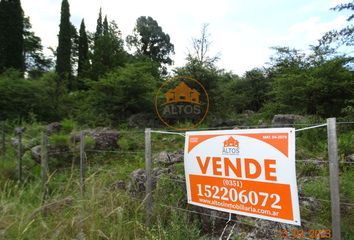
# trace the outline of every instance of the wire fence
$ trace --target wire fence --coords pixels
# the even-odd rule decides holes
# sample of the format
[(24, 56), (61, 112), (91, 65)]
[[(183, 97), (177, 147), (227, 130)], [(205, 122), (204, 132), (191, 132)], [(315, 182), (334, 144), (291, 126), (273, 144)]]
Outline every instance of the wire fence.
[[(48, 161), (48, 157), (53, 157), (57, 155), (70, 154), (74, 155), (80, 159), (80, 181), (81, 191), (85, 192), (85, 175), (86, 165), (89, 160), (88, 154), (94, 154), (98, 155), (103, 154), (130, 155), (141, 155), (146, 154), (146, 150), (136, 150), (132, 151), (128, 150), (109, 150), (85, 149), (83, 142), (85, 143), (84, 134), (81, 134), (79, 144), (74, 144), (71, 150), (69, 149), (57, 151), (48, 151), (48, 144), (44, 139), (49, 137), (44, 134), (41, 145), (40, 158), (42, 166), (42, 172), (41, 176), (44, 182), (47, 182), (48, 174), (48, 163), (44, 163), (43, 160)], [(204, 212), (193, 210), (179, 206), (169, 205), (158, 202), (151, 203), (154, 192), (151, 188), (144, 199), (131, 197), (133, 199), (137, 201), (150, 202), (148, 207), (147, 214), (151, 216), (151, 209), (154, 203), (164, 208), (184, 212), (191, 214), (203, 215), (212, 218), (216, 218), (222, 220), (227, 221), (222, 235), (223, 235), (228, 224), (231, 222), (235, 224), (247, 225), (256, 228), (260, 228), (259, 225), (246, 221), (238, 220)], [(17, 150), (18, 161), (19, 181), (23, 180), (22, 165), (22, 153), (23, 155), (22, 142), (23, 138), (29, 137), (32, 135), (27, 135), (20, 131), (15, 138), (17, 137), (18, 141)], [(184, 134), (182, 130), (172, 131), (164, 129), (156, 129), (149, 132), (157, 135), (182, 137), (177, 141), (183, 141)], [(297, 127), (296, 132), (310, 131), (313, 129), (326, 127), (327, 123), (325, 124), (292, 124), (288, 126)], [(9, 144), (13, 144), (15, 139), (6, 138), (6, 132), (3, 126), (1, 133), (1, 153), (5, 154)], [(305, 163), (318, 164), (330, 164), (330, 161), (321, 159), (296, 159), (296, 163), (301, 164)], [(333, 202), (330, 200), (307, 196), (299, 196), (301, 201), (312, 201), (321, 202), (329, 204)], [(121, 130), (119, 134), (141, 134), (146, 137), (146, 131), (140, 130)], [(187, 182), (183, 179), (176, 179), (168, 177), (163, 179), (175, 183), (183, 187)], [(196, 130), (219, 130), (230, 129), (230, 127), (217, 127), (213, 128), (201, 128)], [(338, 163), (353, 167), (354, 162), (346, 160), (342, 160)], [(354, 202), (343, 202), (339, 202), (340, 206), (354, 207)], [(245, 129), (258, 128), (260, 125), (242, 126), (237, 126), (238, 129), (245, 128)], [(352, 125), (354, 122), (348, 121), (346, 122), (337, 122), (337, 125)], [(302, 219), (305, 224), (322, 225), (320, 224)], [(99, 169), (100, 172), (110, 172), (114, 173), (114, 170)], [(159, 140), (150, 136), (150, 143)], [(262, 128), (271, 127), (275, 127), (272, 125), (263, 125)], [(153, 151), (159, 151), (156, 147)], [(146, 172), (146, 178), (150, 174)], [(175, 151), (181, 150), (179, 147)], [(148, 188), (147, 183), (145, 183), (146, 188)], [(282, 127), (288, 127), (286, 124)], [(29, 170), (27, 173), (31, 174)]]

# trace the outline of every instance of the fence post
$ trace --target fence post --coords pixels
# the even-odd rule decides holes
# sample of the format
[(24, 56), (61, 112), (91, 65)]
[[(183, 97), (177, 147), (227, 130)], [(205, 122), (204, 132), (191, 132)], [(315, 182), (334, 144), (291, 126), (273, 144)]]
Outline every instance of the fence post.
[(46, 198), (48, 193), (48, 136), (46, 131), (43, 131), (42, 134), (41, 153), (41, 175), (43, 191), (43, 202)]
[(340, 206), (339, 183), (339, 178), (338, 155), (337, 141), (336, 124), (336, 118), (328, 118), (327, 121), (327, 125), (328, 147), (329, 167), (330, 173), (330, 182), (331, 204), (332, 228), (332, 236), (334, 240), (341, 240), (340, 219)]
[(22, 180), (22, 130), (24, 130), (20, 127), (18, 128), (16, 128), (16, 132), (18, 136), (18, 173), (19, 181), (21, 184)]
[(81, 195), (83, 195), (85, 191), (85, 168), (86, 170), (85, 161), (85, 155), (84, 157), (85, 151), (85, 136), (82, 130), (80, 133), (80, 187)]
[(3, 121), (2, 124), (2, 138), (1, 136), (2, 142), (2, 155), (5, 156), (6, 152), (6, 138), (5, 125), (5, 121)]
[(146, 187), (146, 225), (148, 226), (150, 223), (152, 212), (152, 193), (151, 195), (152, 189), (151, 169), (151, 129), (146, 127), (145, 132), (145, 166), (146, 180), (146, 184), (145, 189)]

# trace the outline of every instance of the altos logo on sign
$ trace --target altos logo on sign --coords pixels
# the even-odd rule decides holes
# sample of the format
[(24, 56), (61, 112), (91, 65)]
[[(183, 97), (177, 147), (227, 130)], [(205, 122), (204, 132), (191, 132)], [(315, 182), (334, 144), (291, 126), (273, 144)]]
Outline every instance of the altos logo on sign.
[(228, 139), (223, 142), (223, 149), (222, 154), (225, 155), (238, 155), (239, 153), (239, 141), (238, 141), (231, 136)]
[(295, 167), (295, 133), (293, 128), (276, 128), (271, 129), (236, 130), (191, 132), (186, 132), (185, 155), (184, 159), (187, 189), (188, 203), (217, 210), (223, 211), (296, 225), (300, 225), (300, 217)]

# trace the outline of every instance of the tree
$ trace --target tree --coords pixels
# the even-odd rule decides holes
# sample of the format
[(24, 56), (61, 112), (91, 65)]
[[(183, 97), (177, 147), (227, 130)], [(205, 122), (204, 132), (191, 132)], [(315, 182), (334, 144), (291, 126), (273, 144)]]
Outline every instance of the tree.
[(38, 77), (48, 70), (51, 67), (52, 63), (51, 59), (46, 58), (43, 53), (43, 47), (41, 43), (41, 39), (31, 30), (32, 28), (29, 17), (24, 17), (24, 31), (23, 35), (24, 39), (24, 54), (25, 70), (29, 75), (31, 77)]
[(23, 46), (24, 44), (23, 36), (24, 28), (24, 14), (22, 9), (20, 0), (1, 0), (0, 3), (0, 68), (0, 73), (4, 71), (9, 68), (13, 68), (23, 72), (24, 70)]
[(85, 26), (84, 19), (83, 19), (80, 26), (79, 37), (79, 43), (78, 70), (78, 77), (86, 77), (89, 69), (89, 61), (88, 56), (89, 50), (88, 43), (88, 39)]
[(98, 81), (92, 83), (92, 89), (89, 93), (89, 100), (91, 103), (91, 107), (95, 112), (96, 118), (108, 119), (114, 122), (124, 120), (132, 114), (144, 112), (149, 113), (153, 112), (153, 102), (156, 89), (160, 86), (161, 82), (159, 78), (158, 64), (149, 60), (144, 61), (137, 61), (133, 63), (128, 63), (123, 67), (117, 68), (106, 75)]
[(101, 11), (100, 11), (97, 29), (99, 31), (95, 33), (95, 37), (96, 37), (93, 51), (92, 62), (92, 73), (91, 75), (94, 80), (98, 80), (102, 76), (115, 68), (123, 65), (126, 57), (126, 53), (123, 48), (124, 42), (123, 42), (121, 33), (117, 25), (114, 21), (108, 23), (107, 17), (105, 17), (104, 24), (102, 22), (102, 29), (101, 26)]
[(99, 38), (103, 35), (103, 30), (102, 15), (102, 9), (100, 8), (99, 12), (99, 16), (97, 20), (97, 24), (96, 28), (95, 37), (94, 36), (95, 44), (98, 39)]
[(203, 26), (201, 32), (201, 36), (198, 38), (193, 38), (192, 41), (193, 52), (189, 52), (187, 56), (187, 60), (190, 61), (195, 61), (202, 65), (206, 67), (213, 67), (214, 65), (220, 58), (219, 54), (213, 57), (210, 57), (209, 54), (211, 43), (212, 42), (208, 39), (210, 38), (210, 34), (208, 34), (208, 24), (203, 24)]
[(174, 54), (174, 45), (170, 41), (170, 36), (163, 32), (162, 28), (158, 25), (157, 21), (150, 17), (141, 16), (137, 20), (136, 25), (134, 29), (133, 35), (129, 35), (127, 38), (127, 42), (130, 48), (135, 48), (137, 56), (143, 56), (155, 61), (161, 65), (165, 64), (172, 65), (172, 60), (169, 55)]
[(296, 50), (285, 51), (286, 48), (278, 48), (279, 50), (273, 58), (273, 65), (268, 70), (268, 75), (272, 90), (268, 93), (269, 101), (264, 108), (272, 113), (293, 113), (318, 115), (324, 117), (333, 117), (341, 115), (341, 109), (346, 108), (346, 101), (354, 98), (354, 82), (352, 81), (354, 73), (345, 66), (354, 59), (338, 55), (315, 56), (312, 55), (324, 54), (320, 52), (313, 52), (308, 56)]
[(68, 86), (70, 90), (72, 88), (72, 84), (70, 79), (72, 70), (71, 65), (71, 61), (72, 39), (72, 34), (73, 32), (72, 25), (70, 22), (70, 12), (68, 0), (63, 0), (61, 7), (61, 15), (60, 28), (58, 38), (57, 58), (56, 67), (56, 71), (60, 77), (69, 81)]
[[(349, 25), (339, 30), (332, 30), (328, 32), (319, 40), (319, 44), (322, 45), (327, 45), (336, 42), (339, 46), (342, 45), (353, 46), (354, 44), (354, 26), (353, 24), (349, 24)], [(349, 10), (354, 11), (354, 2), (344, 4), (340, 4), (333, 8), (330, 9), (336, 11)], [(351, 14), (347, 19), (348, 23), (349, 22), (354, 19), (354, 14)]]

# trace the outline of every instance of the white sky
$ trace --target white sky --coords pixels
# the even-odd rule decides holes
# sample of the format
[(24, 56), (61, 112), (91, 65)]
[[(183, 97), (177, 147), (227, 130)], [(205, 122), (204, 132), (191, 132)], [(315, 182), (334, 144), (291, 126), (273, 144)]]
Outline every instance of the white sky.
[[(175, 55), (171, 57), (175, 62), (175, 66), (182, 66), (185, 62), (186, 53), (191, 46), (191, 37), (198, 37), (203, 23), (208, 23), (212, 42), (211, 56), (219, 52), (222, 56), (217, 66), (241, 75), (246, 71), (256, 67), (263, 67), (272, 53), (271, 46), (287, 46), (305, 50), (312, 44), (316, 44), (318, 39), (328, 30), (345, 26), (348, 13), (344, 11), (339, 13), (328, 10), (341, 2), (349, 2), (349, 0), (243, 0), (180, 0), (176, 1), (160, 0), (127, 0), (123, 1), (103, 0), (69, 0), (72, 22), (78, 28), (83, 17), (88, 31), (95, 31), (99, 8), (102, 7), (103, 15), (108, 15), (108, 20), (115, 20), (123, 34), (123, 38), (132, 33), (136, 20), (140, 16), (152, 16), (171, 38), (171, 42), (175, 45)], [(26, 15), (30, 17), (34, 32), (41, 38), (44, 46), (56, 48), (59, 28), (61, 0), (22, 0), (22, 6)]]

